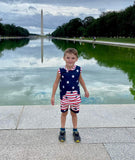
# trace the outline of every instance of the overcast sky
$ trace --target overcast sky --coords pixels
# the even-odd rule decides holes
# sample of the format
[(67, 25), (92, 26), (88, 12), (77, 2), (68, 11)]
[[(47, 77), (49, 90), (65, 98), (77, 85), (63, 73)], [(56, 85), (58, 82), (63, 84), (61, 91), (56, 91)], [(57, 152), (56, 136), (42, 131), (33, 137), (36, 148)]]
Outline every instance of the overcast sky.
[(17, 26), (21, 26), (26, 28), (30, 31), (28, 32), (36, 33), (40, 33), (41, 19), (41, 9), (43, 9), (44, 17), (44, 32), (45, 34), (51, 32), (59, 26), (63, 24), (63, 23), (67, 23), (70, 19), (77, 18), (77, 17), (83, 19), (88, 16), (93, 16), (91, 17), (98, 18), (101, 14), (102, 12), (113, 11), (118, 11), (123, 10), (128, 7), (134, 4), (134, 0), (0, 0), (0, 18), (2, 18), (2, 23), (10, 24), (14, 24)]

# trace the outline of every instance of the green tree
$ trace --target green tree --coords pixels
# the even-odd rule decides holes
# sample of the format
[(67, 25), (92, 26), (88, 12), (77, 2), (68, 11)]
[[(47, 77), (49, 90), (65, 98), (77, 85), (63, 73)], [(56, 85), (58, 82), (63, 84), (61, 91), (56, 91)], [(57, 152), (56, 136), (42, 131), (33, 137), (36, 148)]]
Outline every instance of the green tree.
[(116, 37), (120, 36), (125, 37), (135, 37), (135, 1), (133, 6), (130, 6), (124, 10), (117, 12), (113, 11), (111, 12), (103, 12), (100, 16), (99, 18), (95, 19), (92, 17), (91, 16), (84, 18), (84, 20), (79, 19), (81, 18), (76, 18), (71, 20), (67, 23), (63, 25), (58, 27), (52, 34), (53, 36), (68, 37), (76, 37), (83, 36), (87, 37), (91, 36), (108, 37)]
[(28, 30), (21, 27), (17, 27), (13, 24), (9, 25), (11, 24), (4, 24), (0, 23), (0, 35), (3, 36), (29, 36), (29, 31)]

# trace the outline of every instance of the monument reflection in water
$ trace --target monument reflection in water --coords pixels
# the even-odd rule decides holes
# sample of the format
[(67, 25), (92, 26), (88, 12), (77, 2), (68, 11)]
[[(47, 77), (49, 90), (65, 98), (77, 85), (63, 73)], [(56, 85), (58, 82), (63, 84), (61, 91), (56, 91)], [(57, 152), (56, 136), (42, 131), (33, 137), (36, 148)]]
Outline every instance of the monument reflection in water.
[[(134, 74), (135, 66), (135, 49), (131, 48), (125, 48), (112, 46), (98, 45), (93, 45), (89, 43), (80, 43), (64, 41), (56, 40), (51, 40), (40, 38), (42, 39), (28, 40), (30, 39), (14, 40), (0, 40), (0, 77), (1, 81), (0, 86), (0, 105), (45, 105), (50, 104), (50, 99), (52, 90), (52, 86), (54, 81), (56, 77), (57, 70), (59, 67), (64, 65), (63, 57), (63, 53), (65, 49), (69, 47), (73, 47), (77, 49), (79, 53), (79, 59), (77, 63), (78, 65), (82, 66), (83, 71), (82, 72), (85, 82), (90, 93), (90, 97), (88, 99), (84, 97), (83, 91), (81, 88), (82, 104), (120, 104), (124, 103), (133, 104), (135, 103), (135, 72)], [(56, 97), (56, 104), (60, 105), (59, 104), (59, 90), (57, 90)]]
[(45, 39), (41, 38), (41, 63), (43, 63), (43, 57), (44, 53), (43, 46), (44, 40)]

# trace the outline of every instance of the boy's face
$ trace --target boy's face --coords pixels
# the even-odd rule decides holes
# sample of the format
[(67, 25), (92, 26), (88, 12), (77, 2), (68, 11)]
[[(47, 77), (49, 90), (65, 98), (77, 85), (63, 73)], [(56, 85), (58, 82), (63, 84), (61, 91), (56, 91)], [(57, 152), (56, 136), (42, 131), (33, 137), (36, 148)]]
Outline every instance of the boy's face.
[(77, 56), (71, 53), (66, 53), (66, 54), (63, 58), (66, 63), (66, 67), (69, 69), (71, 69), (74, 65), (77, 60), (78, 60)]

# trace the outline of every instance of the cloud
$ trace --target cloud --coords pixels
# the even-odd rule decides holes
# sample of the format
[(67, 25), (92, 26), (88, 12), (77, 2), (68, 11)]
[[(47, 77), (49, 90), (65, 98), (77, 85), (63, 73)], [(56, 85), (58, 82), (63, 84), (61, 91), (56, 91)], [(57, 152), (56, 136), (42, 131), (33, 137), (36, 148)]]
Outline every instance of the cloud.
[[(24, 26), (24, 28), (29, 29), (27, 30), (31, 31), (31, 33), (39, 34), (41, 32), (41, 28), (40, 27), (30, 26)], [(44, 32), (43, 30), (44, 34), (52, 33), (55, 29), (56, 28), (44, 28)]]
[(1, 12), (9, 13), (13, 13), (21, 15), (31, 15), (40, 14), (42, 8), (43, 10), (45, 15), (48, 14), (50, 14), (54, 16), (60, 16), (58, 15), (67, 16), (71, 16), (78, 17), (82, 14), (88, 15), (91, 14), (100, 14), (100, 10), (99, 10), (96, 8), (91, 8), (83, 7), (65, 6), (51, 5), (47, 4), (31, 3), (23, 3), (23, 5), (20, 3), (14, 3), (10, 5), (8, 3), (0, 2), (1, 10)]
[[(56, 29), (59, 26), (63, 24), (68, 22), (70, 20), (77, 17), (81, 18), (85, 18), (85, 17), (90, 15), (94, 16), (98, 16), (100, 13), (100, 11), (98, 9), (94, 8), (81, 7), (67, 6), (62, 6), (47, 4), (33, 3), (29, 3), (23, 2), (23, 4), (19, 3), (12, 3), (9, 5), (8, 3), (0, 2), (0, 9), (1, 7), (0, 14), (1, 14), (3, 19), (3, 23), (15, 24), (15, 25), (29, 28), (31, 33), (31, 30), (29, 26), (40, 27), (41, 23), (41, 17), (40, 19), (41, 13), (41, 9), (43, 9), (44, 17), (44, 28)], [(36, 33), (38, 32), (33, 32)]]
[(106, 0), (84, 0), (52, 0), (54, 1), (48, 0), (28, 0), (30, 1), (24, 0), (5, 0), (1, 0), (0, 3), (0, 18), (4, 19), (3, 20), (2, 22), (12, 24), (29, 27), (29, 26), (40, 27), (41, 21), (40, 23), (41, 17), (40, 19), (41, 9), (43, 9), (44, 15), (44, 26), (45, 28), (49, 28), (56, 29), (56, 28), (64, 23), (66, 23), (70, 20), (77, 17), (83, 19), (88, 16), (91, 16), (95, 18), (98, 18), (101, 13), (104, 12), (112, 10), (119, 10), (122, 8), (124, 9), (126, 5), (127, 7), (131, 4), (133, 4), (134, 0), (125, 0), (127, 1), (119, 0), (112, 0), (114, 1)]
[[(9, 67), (10, 69), (11, 65), (13, 67), (23, 68), (22, 67), (26, 68), (29, 67), (33, 68), (50, 67), (55, 67), (64, 66), (65, 64), (64, 60), (63, 62), (63, 57), (44, 57), (44, 63), (41, 63), (41, 58), (36, 56), (35, 54), (35, 58), (32, 54), (32, 56), (28, 55), (26, 55), (22, 57), (12, 57), (12, 61), (11, 59), (9, 60), (7, 59), (2, 61), (2, 63), (0, 65), (1, 68)], [(81, 64), (82, 67), (88, 65), (86, 66), (91, 66), (96, 65), (96, 61), (94, 59), (88, 60), (87, 60), (80, 58), (77, 63), (79, 65)], [(36, 44), (32, 44), (34, 45), (30, 45), (26, 47), (30, 47), (34, 49), (34, 47), (38, 47), (37, 46)]]
[(30, 5), (29, 10), (34, 11), (36, 11), (36, 8), (31, 6)]

